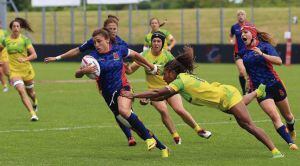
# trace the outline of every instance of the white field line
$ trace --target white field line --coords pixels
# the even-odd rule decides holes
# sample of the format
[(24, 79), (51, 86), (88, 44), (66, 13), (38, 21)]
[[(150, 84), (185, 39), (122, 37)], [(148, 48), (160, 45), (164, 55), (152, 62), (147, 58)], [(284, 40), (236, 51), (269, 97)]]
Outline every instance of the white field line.
[[(94, 80), (87, 80), (75, 79), (73, 80), (37, 80), (34, 82), (39, 83), (52, 83), (50, 84), (55, 83), (92, 83), (96, 81)], [(131, 82), (137, 82), (137, 83), (141, 82), (145, 82), (145, 79), (128, 79), (130, 83)]]
[[(116, 125), (99, 125), (97, 126), (86, 126), (68, 127), (56, 128), (32, 129), (25, 129), (7, 130), (0, 130), (0, 133), (10, 133), (27, 132), (36, 132), (53, 131), (66, 131), (82, 129), (99, 128), (115, 128), (118, 126)], [(201, 125), (212, 125), (229, 124), (236, 124), (236, 122), (234, 119), (231, 121), (227, 121), (211, 122), (201, 123)], [(267, 119), (263, 120), (259, 120), (253, 122), (255, 123), (260, 123), (271, 122), (271, 120)], [(163, 125), (161, 124), (151, 124), (153, 125), (148, 125), (146, 126), (153, 127), (163, 127)], [(175, 124), (178, 126), (182, 126), (186, 125), (185, 123), (181, 123), (179, 124)], [(300, 119), (295, 119), (295, 121), (298, 121)], [(33, 123), (37, 123), (39, 122), (35, 122)]]

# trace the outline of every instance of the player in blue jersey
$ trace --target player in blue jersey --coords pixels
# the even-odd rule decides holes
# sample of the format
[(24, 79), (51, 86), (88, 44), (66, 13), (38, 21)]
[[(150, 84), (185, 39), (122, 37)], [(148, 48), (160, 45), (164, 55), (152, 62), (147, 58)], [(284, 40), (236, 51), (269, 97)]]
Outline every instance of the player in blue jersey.
[[(104, 22), (104, 27), (110, 31), (111, 36), (112, 40), (111, 43), (111, 47), (115, 49), (116, 48), (121, 46), (126, 47), (128, 47), (127, 43), (120, 38), (117, 34), (118, 30), (118, 18), (112, 15), (109, 15), (107, 19)], [(77, 56), (81, 53), (82, 53), (89, 50), (95, 50), (93, 39), (94, 38), (91, 38), (78, 47), (72, 49), (56, 57), (49, 57), (45, 59), (46, 62), (50, 62), (58, 60), (62, 58), (69, 58)], [(131, 133), (130, 129), (125, 126), (117, 119), (116, 120), (117, 122), (120, 127), (125, 135), (128, 141), (128, 145), (130, 146), (134, 146), (137, 144), (136, 143), (135, 139)]]
[(242, 90), (244, 96), (246, 92), (246, 76), (247, 76), (245, 68), (244, 68), (242, 60), (239, 58), (238, 53), (239, 52), (245, 49), (245, 45), (241, 37), (242, 32), (241, 31), (241, 27), (244, 25), (251, 25), (251, 23), (247, 21), (246, 20), (246, 12), (243, 10), (238, 10), (237, 13), (237, 18), (238, 22), (231, 27), (230, 36), (230, 41), (233, 45), (234, 43), (234, 53), (233, 57), (239, 73), (239, 80)]
[[(112, 49), (109, 47), (110, 37), (108, 32), (104, 29), (98, 29), (93, 32), (93, 36), (94, 44), (96, 51), (94, 51), (90, 54), (97, 60), (99, 64), (101, 69), (101, 73), (97, 81), (102, 90), (102, 94), (107, 104), (117, 119), (121, 121), (125, 125), (133, 129), (142, 139), (146, 141), (148, 149), (149, 151), (156, 146), (158, 148), (162, 151), (162, 157), (168, 157), (169, 153), (168, 148), (159, 141), (144, 125), (138, 118), (136, 114), (132, 110), (132, 100), (125, 97), (119, 95), (124, 91), (131, 91), (130, 85), (126, 77), (125, 68), (123, 64), (123, 59), (129, 57), (130, 57), (146, 68), (149, 72), (153, 74), (157, 73), (157, 66), (150, 63), (145, 59), (138, 53), (125, 47), (120, 47), (117, 49)], [(85, 67), (81, 67), (75, 74), (77, 78), (81, 78), (84, 74), (93, 73), (95, 72), (95, 66), (87, 66)]]
[[(266, 97), (258, 100), (259, 104), (264, 111), (271, 119), (275, 128), (279, 134), (289, 145), (291, 150), (297, 150), (298, 148), (292, 139), (296, 140), (296, 133), (294, 129), (295, 120), (294, 116), (291, 111), (289, 104), (285, 87), (278, 75), (273, 68), (273, 64), (277, 65), (281, 65), (282, 61), (274, 47), (276, 44), (274, 40), (268, 33), (259, 31), (253, 26), (242, 26), (242, 39), (246, 45), (246, 49), (243, 53), (239, 54), (242, 59), (248, 75), (250, 84), (250, 90), (254, 90), (261, 84), (266, 85)], [(282, 116), (285, 118), (287, 127), (282, 123), (280, 115), (277, 111), (276, 107), (278, 108)]]

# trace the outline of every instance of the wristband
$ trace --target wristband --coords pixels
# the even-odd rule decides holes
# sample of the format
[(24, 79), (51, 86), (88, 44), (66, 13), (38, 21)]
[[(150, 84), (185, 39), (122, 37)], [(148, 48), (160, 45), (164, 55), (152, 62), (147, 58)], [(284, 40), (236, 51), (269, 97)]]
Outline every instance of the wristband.
[(57, 61), (62, 59), (62, 57), (60, 56), (56, 56), (55, 58)]

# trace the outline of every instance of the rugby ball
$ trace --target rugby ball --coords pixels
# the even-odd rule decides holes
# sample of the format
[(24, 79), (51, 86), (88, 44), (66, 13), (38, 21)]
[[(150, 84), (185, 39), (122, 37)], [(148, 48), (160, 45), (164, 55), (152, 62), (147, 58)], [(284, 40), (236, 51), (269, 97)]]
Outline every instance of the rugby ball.
[(85, 74), (88, 78), (93, 79), (95, 79), (100, 76), (100, 66), (96, 59), (93, 57), (89, 55), (87, 55), (83, 57), (81, 63), (81, 67), (90, 66), (88, 65), (96, 66), (97, 69), (96, 69), (95, 73)]

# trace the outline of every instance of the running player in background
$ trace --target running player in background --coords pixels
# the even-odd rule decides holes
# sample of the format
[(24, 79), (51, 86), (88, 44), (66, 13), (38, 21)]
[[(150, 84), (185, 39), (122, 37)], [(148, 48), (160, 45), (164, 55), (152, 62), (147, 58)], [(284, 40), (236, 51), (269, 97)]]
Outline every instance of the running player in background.
[[(116, 49), (111, 49), (110, 44), (110, 39), (109, 32), (104, 29), (98, 29), (93, 32), (93, 36), (94, 44), (96, 51), (92, 51), (90, 55), (94, 57), (98, 62), (100, 66), (101, 70), (100, 76), (97, 80), (97, 83), (102, 90), (102, 95), (110, 109), (114, 114), (116, 118), (123, 124), (128, 127), (132, 128), (142, 139), (146, 141), (148, 150), (150, 150), (156, 146), (158, 148), (162, 151), (162, 157), (169, 157), (169, 152), (168, 148), (159, 141), (144, 125), (139, 119), (137, 115), (132, 111), (132, 100), (125, 97), (120, 96), (121, 91), (131, 91), (131, 87), (126, 77), (125, 70), (123, 63), (123, 59), (129, 57), (133, 59), (147, 68), (148, 72), (155, 74), (157, 73), (157, 66), (150, 63), (145, 60), (141, 55), (136, 52), (125, 47), (120, 47)], [(95, 73), (95, 66), (88, 66), (79, 69), (75, 74), (77, 78), (81, 78), (84, 74), (91, 73)]]
[[(274, 47), (276, 44), (274, 40), (271, 35), (265, 32), (261, 32), (257, 30), (254, 26), (242, 26), (242, 38), (245, 44), (247, 49), (240, 55), (245, 66), (250, 82), (250, 90), (254, 90), (261, 84), (266, 84), (266, 95), (264, 98), (258, 99), (258, 103), (264, 111), (271, 119), (275, 128), (281, 137), (288, 143), (291, 150), (295, 150), (299, 149), (292, 139), (296, 140), (296, 132), (294, 128), (295, 120), (294, 116), (291, 111), (287, 96), (287, 92), (283, 83), (274, 69), (272, 65), (281, 65), (282, 61), (279, 55), (276, 51)], [(287, 127), (282, 123), (280, 115), (277, 111), (276, 107), (278, 108), (282, 116), (285, 118)]]
[(244, 42), (242, 40), (241, 36), (242, 32), (241, 31), (241, 27), (245, 25), (251, 25), (251, 23), (246, 20), (246, 12), (243, 10), (238, 10), (237, 13), (237, 18), (238, 22), (231, 27), (230, 36), (230, 41), (233, 45), (234, 43), (234, 53), (233, 57), (239, 73), (239, 80), (242, 90), (244, 96), (246, 93), (246, 86), (247, 76), (245, 68), (241, 59), (239, 58), (238, 53), (243, 50), (246, 49), (245, 46)]
[[(280, 151), (276, 148), (271, 140), (262, 129), (256, 127), (251, 118), (248, 112), (246, 105), (255, 97), (264, 97), (264, 86), (260, 86), (260, 88), (244, 97), (248, 99), (248, 101), (244, 101), (239, 91), (234, 87), (229, 85), (225, 85), (215, 82), (211, 83), (211, 84), (204, 80), (199, 78), (192, 74), (194, 67), (194, 62), (193, 49), (189, 47), (185, 47), (184, 52), (173, 60), (169, 62), (165, 65), (164, 72), (164, 80), (169, 84), (163, 88), (155, 90), (149, 91), (143, 93), (133, 94), (129, 92), (123, 92), (122, 96), (130, 98), (148, 98), (152, 100), (161, 100), (169, 97), (179, 93), (189, 102), (195, 105), (203, 106), (203, 105), (217, 108), (226, 113), (233, 114), (241, 128), (246, 130), (264, 144), (272, 152), (273, 158), (278, 158), (283, 156)], [(249, 101), (249, 96), (253, 96), (252, 97)]]
[[(25, 36), (21, 34), (21, 29), (24, 29), (30, 32), (33, 32), (29, 24), (26, 19), (20, 18), (16, 18), (10, 22), (9, 27), (12, 31), (11, 35), (7, 37), (1, 41), (0, 45), (1, 51), (5, 47), (9, 58), (10, 78), (14, 86), (18, 92), (21, 98), (24, 105), (31, 115), (31, 121), (37, 121), (38, 119), (37, 115), (36, 115), (38, 103), (37, 102), (36, 94), (34, 90), (34, 81), (35, 73), (32, 66), (30, 62), (31, 61), (37, 58), (37, 55), (34, 48), (31, 43), (31, 40)], [(32, 101), (31, 103), (30, 98)]]
[[(8, 85), (5, 80), (4, 74), (7, 78), (9, 84), (9, 67), (8, 58), (6, 50), (7, 49), (3, 49), (0, 53), (0, 80), (3, 87), (3, 92), (7, 92), (9, 90)], [(7, 37), (7, 35), (8, 35), (6, 30), (2, 29), (2, 23), (0, 19), (0, 39), (1, 41)]]
[[(199, 126), (193, 118), (189, 112), (187, 112), (183, 106), (182, 100), (179, 94), (177, 94), (167, 99), (162, 101), (151, 101), (151, 105), (160, 113), (162, 121), (166, 127), (172, 135), (174, 140), (176, 144), (181, 144), (181, 138), (176, 130), (175, 124), (170, 116), (167, 106), (168, 103), (172, 108), (183, 120), (185, 122), (196, 131), (196, 133), (200, 136), (208, 139), (211, 135), (212, 132), (206, 131)], [(152, 34), (151, 41), (151, 47), (143, 52), (142, 56), (149, 62), (156, 65), (163, 66), (168, 62), (174, 59), (174, 56), (168, 51), (163, 48), (166, 36), (162, 32), (158, 31)], [(146, 80), (149, 90), (160, 89), (168, 84), (163, 80), (162, 73), (158, 75), (149, 74), (146, 70), (145, 72), (146, 76)], [(127, 67), (126, 74), (131, 74), (133, 73), (141, 66), (134, 62), (133, 64)]]
[[(116, 16), (110, 15), (109, 15), (107, 19), (104, 22), (104, 27), (110, 31), (111, 40), (110, 42), (112, 49), (116, 49), (120, 47), (123, 47), (128, 48), (128, 47), (127, 43), (120, 38), (117, 34), (118, 34), (118, 24), (119, 20)], [(67, 58), (71, 58), (79, 55), (79, 54), (89, 50), (95, 50), (93, 38), (91, 38), (88, 40), (80, 46), (72, 49), (68, 51), (67, 52), (55, 57), (49, 57), (45, 58), (46, 63), (47, 62), (52, 62), (58, 60)], [(122, 130), (126, 137), (128, 141), (128, 145), (131, 146), (135, 146), (136, 144), (135, 138), (133, 136), (129, 128), (125, 126), (116, 118), (116, 120), (119, 126)]]
[(162, 23), (160, 23), (159, 19), (155, 18), (151, 18), (149, 22), (149, 24), (151, 28), (151, 32), (148, 33), (145, 37), (143, 50), (149, 49), (151, 46), (151, 38), (153, 33), (159, 31), (163, 33), (166, 37), (166, 41), (164, 41), (164, 47), (162, 47), (166, 50), (171, 51), (171, 49), (175, 46), (176, 42), (176, 41), (172, 34), (168, 31), (159, 27), (163, 27), (161, 26), (165, 25), (166, 21), (165, 21)]

